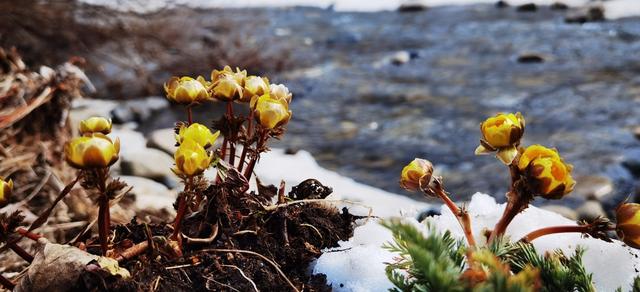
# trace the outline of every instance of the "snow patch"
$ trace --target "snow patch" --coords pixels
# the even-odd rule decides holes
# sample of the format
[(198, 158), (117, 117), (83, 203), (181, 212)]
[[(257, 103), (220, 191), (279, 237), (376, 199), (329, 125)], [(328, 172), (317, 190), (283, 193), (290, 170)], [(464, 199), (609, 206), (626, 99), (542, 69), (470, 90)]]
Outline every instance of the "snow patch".
[[(361, 203), (371, 208), (374, 215), (383, 217), (396, 216), (415, 216), (421, 211), (428, 209), (430, 205), (401, 195), (392, 193), (357, 182), (350, 178), (341, 175), (335, 172), (320, 167), (310, 153), (305, 151), (300, 151), (292, 155), (285, 154), (283, 149), (275, 149), (262, 155), (260, 160), (256, 167), (256, 173), (263, 183), (279, 185), (280, 180), (285, 180), (287, 187), (287, 193), (294, 186), (307, 179), (312, 178), (316, 179), (324, 185), (332, 187), (334, 192), (326, 199), (333, 200), (347, 200)], [(369, 210), (359, 205), (343, 204), (349, 207), (352, 213), (365, 216)]]
[[(335, 291), (386, 291), (391, 285), (385, 274), (385, 262), (391, 262), (394, 255), (381, 248), (382, 244), (392, 241), (391, 233), (380, 225), (376, 220), (371, 220), (364, 225), (356, 228), (353, 239), (341, 242), (339, 247), (326, 250), (316, 263), (313, 272), (326, 274)], [(540, 254), (560, 248), (566, 255), (572, 255), (578, 245), (587, 248), (583, 258), (586, 270), (592, 273), (597, 291), (613, 291), (619, 287), (625, 291), (629, 290), (640, 266), (639, 253), (618, 241), (611, 243), (591, 238), (583, 238), (578, 234), (558, 234), (538, 238), (532, 242)], [(515, 240), (536, 229), (549, 226), (562, 225), (575, 225), (576, 223), (558, 214), (531, 206), (515, 218), (505, 233)], [(472, 220), (472, 228), (477, 241), (484, 243), (480, 235), (482, 230), (493, 227), (503, 212), (505, 204), (497, 204), (493, 198), (485, 194), (477, 193), (473, 197), (468, 207)], [(456, 237), (464, 240), (464, 235), (452, 213), (443, 206), (442, 215), (428, 218), (427, 221), (441, 231), (448, 230)], [(426, 231), (425, 224), (419, 224), (414, 218), (405, 218), (406, 222), (413, 223)]]

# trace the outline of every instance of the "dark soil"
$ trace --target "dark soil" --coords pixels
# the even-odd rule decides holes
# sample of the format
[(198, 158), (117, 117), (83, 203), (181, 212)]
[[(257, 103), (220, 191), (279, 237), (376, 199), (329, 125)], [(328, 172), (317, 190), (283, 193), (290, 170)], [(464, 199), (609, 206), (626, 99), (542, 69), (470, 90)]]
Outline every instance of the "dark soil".
[[(322, 249), (337, 246), (338, 241), (347, 239), (352, 236), (354, 220), (362, 217), (351, 215), (346, 208), (339, 210), (320, 203), (309, 203), (291, 204), (274, 210), (265, 208), (277, 194), (277, 188), (273, 186), (262, 187), (260, 193), (238, 193), (242, 189), (225, 182), (220, 185), (211, 185), (201, 194), (211, 199), (208, 210), (195, 211), (185, 220), (182, 231), (190, 237), (209, 237), (217, 224), (218, 234), (211, 243), (189, 243), (188, 239), (183, 239), (184, 254), (180, 257), (172, 256), (171, 248), (162, 246), (163, 240), (169, 237), (172, 232), (170, 225), (158, 225), (148, 226), (137, 223), (135, 219), (128, 225), (115, 227), (115, 237), (113, 241), (117, 251), (148, 240), (146, 234), (151, 233), (156, 244), (154, 248), (136, 258), (120, 263), (133, 274), (129, 280), (115, 279), (88, 273), (82, 284), (84, 289), (122, 291), (254, 291), (253, 284), (262, 291), (293, 291), (291, 285), (279, 271), (259, 254), (275, 262), (286, 277), (299, 291), (331, 291), (324, 275), (311, 275), (310, 263), (320, 256)], [(98, 249), (89, 243), (89, 251), (99, 253)], [(297, 196), (293, 193), (285, 197), (284, 201), (293, 202), (288, 198)]]

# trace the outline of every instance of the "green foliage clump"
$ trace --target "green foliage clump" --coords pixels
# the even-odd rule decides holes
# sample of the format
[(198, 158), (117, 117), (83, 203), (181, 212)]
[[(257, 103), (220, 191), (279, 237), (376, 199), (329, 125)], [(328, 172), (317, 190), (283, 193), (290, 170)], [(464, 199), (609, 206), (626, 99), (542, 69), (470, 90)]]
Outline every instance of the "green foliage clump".
[(397, 220), (388, 220), (381, 223), (392, 232), (395, 241), (385, 244), (384, 248), (399, 255), (395, 261), (387, 264), (386, 272), (389, 279), (395, 286), (391, 291), (465, 291), (482, 292), (486, 291), (511, 292), (540, 291), (595, 291), (591, 275), (585, 270), (582, 260), (584, 250), (578, 249), (573, 256), (567, 257), (560, 250), (540, 256), (531, 244), (522, 242), (512, 243), (505, 240), (496, 240), (490, 246), (483, 248), (467, 248), (462, 241), (455, 239), (448, 230), (443, 233), (438, 232), (428, 224), (425, 234), (414, 226)]

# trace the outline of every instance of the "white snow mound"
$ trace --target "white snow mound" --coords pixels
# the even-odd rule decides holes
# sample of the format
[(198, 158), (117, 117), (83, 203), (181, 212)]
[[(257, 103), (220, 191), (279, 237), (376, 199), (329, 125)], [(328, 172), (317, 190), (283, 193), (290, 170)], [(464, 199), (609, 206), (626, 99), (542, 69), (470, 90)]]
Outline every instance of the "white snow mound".
[[(354, 237), (347, 241), (341, 242), (339, 247), (327, 250), (316, 262), (313, 272), (326, 274), (335, 291), (386, 291), (392, 286), (385, 276), (385, 262), (391, 262), (395, 255), (381, 248), (382, 244), (392, 241), (391, 233), (380, 225), (375, 219), (355, 229)], [(583, 259), (586, 270), (592, 274), (597, 291), (613, 291), (621, 286), (624, 292), (629, 290), (640, 266), (639, 253), (618, 241), (611, 243), (591, 238), (583, 238), (578, 234), (557, 234), (538, 238), (532, 242), (540, 253), (560, 249), (568, 255), (572, 255), (578, 245), (587, 248)], [(538, 228), (560, 225), (575, 225), (576, 223), (555, 213), (532, 206), (517, 216), (507, 230), (506, 234), (515, 240)], [(505, 204), (497, 204), (493, 198), (485, 194), (475, 193), (468, 207), (472, 220), (472, 228), (477, 241), (484, 243), (479, 235), (484, 228), (492, 229), (504, 210)], [(440, 231), (449, 230), (453, 235), (463, 239), (464, 235), (452, 213), (443, 205), (442, 215), (426, 219)], [(419, 224), (414, 218), (405, 218), (407, 222), (415, 223), (426, 231), (425, 224)]]

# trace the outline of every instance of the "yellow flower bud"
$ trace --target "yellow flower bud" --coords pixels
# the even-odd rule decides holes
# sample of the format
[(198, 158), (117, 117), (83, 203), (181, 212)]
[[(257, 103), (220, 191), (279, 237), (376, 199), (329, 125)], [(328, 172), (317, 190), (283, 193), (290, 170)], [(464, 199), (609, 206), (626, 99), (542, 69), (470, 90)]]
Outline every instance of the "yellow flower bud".
[(496, 156), (504, 163), (509, 165), (517, 155), (517, 148), (524, 133), (525, 123), (523, 116), (519, 113), (514, 114), (510, 113), (506, 114), (501, 113), (487, 119), (480, 124), (481, 132), (483, 137), (475, 151), (477, 155), (497, 152)]
[(640, 249), (640, 204), (634, 203), (622, 203), (616, 210), (616, 221), (617, 219), (616, 231), (621, 240), (633, 248)]
[(213, 158), (213, 154), (206, 151), (202, 146), (191, 140), (185, 140), (178, 148), (174, 154), (175, 166), (172, 170), (175, 173), (180, 176), (194, 176), (203, 173), (211, 165)]
[(518, 167), (525, 175), (530, 190), (547, 199), (559, 199), (573, 190), (575, 182), (571, 176), (572, 166), (563, 162), (556, 149), (550, 149), (540, 145), (533, 145), (526, 148), (522, 154), (518, 163)]
[(110, 134), (112, 127), (112, 123), (111, 119), (109, 119), (102, 117), (91, 117), (81, 121), (79, 127), (81, 134), (88, 134), (95, 133)]
[(403, 188), (409, 191), (413, 191), (420, 190), (422, 186), (427, 186), (431, 180), (433, 172), (433, 166), (431, 162), (423, 159), (415, 158), (413, 161), (404, 167), (401, 174), (400, 185)]
[(247, 93), (245, 97), (251, 97), (256, 95), (261, 96), (269, 92), (269, 81), (267, 78), (256, 76), (250, 76), (245, 79), (244, 89)]
[(5, 205), (8, 201), (12, 194), (13, 188), (13, 182), (10, 178), (8, 181), (1, 177), (0, 178), (0, 207)]
[(169, 99), (175, 102), (183, 104), (190, 104), (196, 102), (202, 102), (208, 100), (210, 96), (207, 90), (208, 83), (200, 76), (196, 79), (186, 76), (181, 78), (173, 77), (163, 85), (168, 98)]
[(75, 138), (65, 144), (64, 151), (67, 162), (72, 166), (80, 169), (103, 168), (110, 166), (117, 161), (119, 156), (120, 144), (117, 138), (114, 143), (109, 137), (99, 133), (95, 133), (90, 136), (84, 136)]
[(281, 84), (271, 84), (270, 89), (270, 94), (272, 98), (280, 100), (284, 100), (288, 103), (290, 103), (292, 99), (292, 95), (289, 91), (289, 90), (285, 85)]
[(267, 128), (272, 129), (285, 124), (290, 120), (292, 113), (289, 109), (288, 105), (285, 101), (273, 99), (267, 94), (253, 100), (251, 104), (255, 104), (255, 112), (256, 118), (262, 126)]
[(230, 101), (238, 99), (245, 102), (243, 91), (247, 74), (246, 70), (239, 71), (241, 70), (237, 67), (235, 73), (229, 66), (225, 66), (223, 70), (216, 70), (212, 71), (211, 76), (213, 91), (213, 96), (218, 99), (224, 101)]
[(194, 123), (188, 126), (180, 126), (179, 132), (176, 136), (176, 140), (180, 144), (187, 140), (191, 140), (195, 142), (202, 147), (207, 148), (213, 145), (221, 132), (217, 131), (215, 133), (211, 133), (210, 129), (203, 125), (198, 123)]

